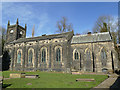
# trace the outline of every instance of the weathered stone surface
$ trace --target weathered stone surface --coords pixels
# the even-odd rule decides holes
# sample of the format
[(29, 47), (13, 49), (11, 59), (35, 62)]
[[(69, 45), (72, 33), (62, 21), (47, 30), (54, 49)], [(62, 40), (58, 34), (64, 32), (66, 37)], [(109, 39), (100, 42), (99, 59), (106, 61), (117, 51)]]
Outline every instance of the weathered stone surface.
[[(43, 71), (50, 71), (69, 72), (73, 70), (71, 69), (75, 69), (76, 71), (85, 72), (101, 72), (106, 70), (106, 72), (109, 71), (114, 70), (118, 68), (118, 56), (114, 48), (114, 44), (112, 41), (111, 36), (109, 32), (105, 33), (92, 34), (87, 36), (83, 35), (74, 36), (74, 35), (73, 31), (59, 34), (47, 35), (42, 35), (44, 36), (26, 38), (26, 28), (20, 27), (22, 26), (15, 24), (17, 25), (8, 25), (7, 34), (7, 42), (5, 46), (5, 50), (8, 50), (11, 58), (10, 60), (11, 60), (10, 70), (23, 71), (34, 71), (38, 70)], [(105, 52), (107, 57), (106, 61), (106, 66), (103, 66), (104, 62), (103, 64), (101, 57), (101, 53), (102, 49), (105, 49)], [(57, 48), (61, 49), (60, 50), (60, 61), (56, 61), (57, 54), (56, 53)], [(46, 59), (43, 63), (42, 58), (42, 51), (44, 48), (46, 53), (45, 56)], [(18, 52), (21, 52), (21, 63), (18, 63), (17, 60), (18, 56)], [(32, 62), (29, 63), (29, 52), (32, 51)], [(76, 60), (75, 57), (75, 52), (77, 51), (78, 58)], [(89, 54), (90, 59), (87, 59), (87, 54), (88, 50), (90, 55)], [(12, 34), (10, 34), (10, 30), (14, 29), (14, 33)], [(23, 33), (20, 37), (20, 31), (23, 31)], [(89, 39), (89, 40), (87, 39), (88, 37)], [(85, 36), (86, 38), (83, 37)], [(78, 41), (75, 40), (80, 40)], [(84, 40), (85, 38), (85, 42)]]
[(80, 75), (82, 73), (78, 72), (73, 72), (71, 73), (75, 75), (79, 74)]
[(25, 73), (11, 73), (10, 76), (10, 78), (25, 78)]
[(25, 78), (39, 78), (39, 75), (25, 75)]
[(88, 82), (95, 81), (95, 79), (76, 79), (76, 81), (87, 81)]
[(27, 85), (32, 85), (32, 83), (27, 83)]
[(10, 78), (21, 78), (21, 73), (11, 73), (10, 76)]

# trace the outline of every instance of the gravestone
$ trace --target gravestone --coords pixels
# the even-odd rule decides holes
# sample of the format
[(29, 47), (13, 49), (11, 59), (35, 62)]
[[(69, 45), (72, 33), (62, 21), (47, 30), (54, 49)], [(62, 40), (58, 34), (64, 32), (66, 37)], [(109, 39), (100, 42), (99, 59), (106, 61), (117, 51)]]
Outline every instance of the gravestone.
[(25, 73), (21, 73), (21, 78), (25, 78)]
[(25, 78), (39, 78), (39, 75), (25, 75)]
[(95, 79), (83, 79), (79, 78), (81, 79), (76, 79), (76, 81), (87, 81), (88, 82), (95, 81)]
[(77, 75), (77, 74), (81, 75), (81, 73), (79, 72), (72, 72), (72, 74)]
[(25, 73), (11, 73), (10, 76), (10, 78), (25, 78)]

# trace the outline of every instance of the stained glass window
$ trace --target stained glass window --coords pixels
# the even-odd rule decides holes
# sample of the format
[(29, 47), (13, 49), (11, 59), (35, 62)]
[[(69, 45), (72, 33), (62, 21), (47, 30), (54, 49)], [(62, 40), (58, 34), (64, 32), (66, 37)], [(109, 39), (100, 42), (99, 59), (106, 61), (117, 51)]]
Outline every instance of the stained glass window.
[(17, 57), (17, 63), (21, 63), (21, 52), (19, 50)]
[(61, 49), (57, 48), (56, 53), (56, 61), (60, 61), (61, 57), (60, 56), (60, 50)]
[(74, 59), (77, 60), (79, 59), (79, 56), (77, 51), (75, 51), (74, 55)]
[(44, 48), (42, 51), (42, 62), (45, 62), (46, 60), (46, 52)]
[(33, 53), (31, 49), (29, 52), (29, 58), (28, 62), (31, 63), (32, 63), (33, 55)]

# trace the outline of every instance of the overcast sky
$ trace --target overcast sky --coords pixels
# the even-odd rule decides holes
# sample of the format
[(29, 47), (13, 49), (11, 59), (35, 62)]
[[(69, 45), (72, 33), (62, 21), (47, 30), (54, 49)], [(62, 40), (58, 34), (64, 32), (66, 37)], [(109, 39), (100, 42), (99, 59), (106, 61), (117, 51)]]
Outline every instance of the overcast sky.
[(27, 25), (27, 37), (31, 37), (32, 35), (32, 29), (34, 24), (35, 26), (35, 36), (39, 36), (43, 34), (55, 34), (57, 29), (56, 26), (56, 22), (60, 20), (61, 20), (62, 16), (63, 16), (67, 17), (68, 21), (68, 23), (72, 23), (73, 25), (74, 33), (81, 33), (81, 34), (89, 30), (90, 31), (91, 31), (98, 17), (104, 15), (111, 15), (115, 17), (118, 17), (118, 3), (116, 2), (73, 2), (34, 2), (13, 2), (3, 2), (2, 5), (2, 26), (7, 29), (7, 24), (9, 19), (11, 25), (16, 23), (17, 17), (19, 20), (19, 24), (24, 27), (26, 23)]

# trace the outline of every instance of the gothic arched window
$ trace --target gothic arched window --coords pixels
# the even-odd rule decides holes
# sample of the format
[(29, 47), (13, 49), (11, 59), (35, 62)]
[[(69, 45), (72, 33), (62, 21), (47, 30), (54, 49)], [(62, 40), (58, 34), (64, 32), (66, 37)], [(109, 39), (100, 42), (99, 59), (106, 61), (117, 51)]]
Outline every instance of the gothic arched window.
[(102, 66), (106, 66), (107, 59), (107, 55), (104, 48), (103, 50), (102, 48), (101, 53), (101, 60)]
[(21, 52), (19, 50), (17, 57), (17, 63), (21, 63)]
[(60, 53), (60, 49), (58, 47), (56, 50), (56, 61), (60, 61), (61, 58)]
[(74, 55), (74, 59), (77, 60), (79, 59), (79, 55), (77, 51), (75, 51)]
[(29, 52), (29, 58), (28, 63), (32, 63), (33, 57), (33, 53), (31, 49)]
[(42, 62), (45, 62), (46, 60), (46, 53), (45, 49), (42, 49), (42, 53), (41, 57), (42, 55), (41, 59), (42, 57)]
[(92, 70), (91, 67), (92, 66), (91, 59), (91, 54), (89, 50), (86, 52), (86, 71), (91, 71)]

